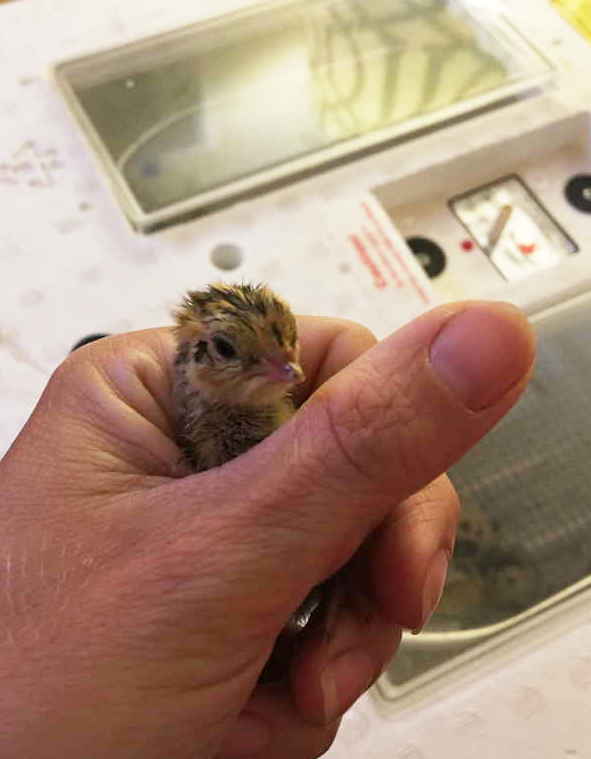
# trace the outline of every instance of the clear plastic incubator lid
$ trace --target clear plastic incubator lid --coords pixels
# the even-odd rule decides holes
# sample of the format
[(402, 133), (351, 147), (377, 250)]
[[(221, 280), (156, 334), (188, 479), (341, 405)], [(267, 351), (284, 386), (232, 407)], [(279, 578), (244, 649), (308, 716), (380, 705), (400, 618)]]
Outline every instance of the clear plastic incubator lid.
[(368, 150), (375, 149), (531, 89), (551, 73), (550, 63), (501, 15), (477, 0), (278, 0), (120, 47), (58, 64), (54, 72), (69, 105), (101, 161), (128, 219), (138, 230), (149, 231), (204, 212)]

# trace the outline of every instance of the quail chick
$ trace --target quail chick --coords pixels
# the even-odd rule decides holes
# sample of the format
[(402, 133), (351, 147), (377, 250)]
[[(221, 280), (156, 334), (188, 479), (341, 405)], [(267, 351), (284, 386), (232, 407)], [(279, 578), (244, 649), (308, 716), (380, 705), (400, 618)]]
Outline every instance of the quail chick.
[(293, 415), (295, 409), (289, 392), (305, 378), (299, 363), (299, 346), (295, 319), (288, 305), (265, 286), (215, 284), (202, 291), (190, 291), (175, 313), (177, 346), (174, 392), (178, 442), (187, 460), (196, 473), (222, 464), (244, 452), (270, 434)]
[[(177, 439), (186, 459), (194, 471), (200, 472), (222, 464), (246, 451), (269, 435), (292, 416), (295, 410), (290, 392), (295, 385), (304, 381), (304, 374), (299, 364), (299, 346), (295, 319), (288, 305), (265, 286), (215, 284), (202, 291), (190, 291), (175, 313), (177, 346), (175, 365), (174, 397), (176, 413)], [(262, 676), (262, 680), (274, 680), (281, 677), (292, 654), (295, 638), (305, 627), (321, 605), (325, 595), (321, 586), (313, 589), (287, 622)]]

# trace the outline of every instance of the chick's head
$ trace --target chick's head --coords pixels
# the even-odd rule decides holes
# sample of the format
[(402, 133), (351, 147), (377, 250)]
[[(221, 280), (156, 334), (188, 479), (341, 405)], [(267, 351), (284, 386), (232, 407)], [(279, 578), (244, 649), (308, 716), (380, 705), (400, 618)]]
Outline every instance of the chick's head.
[(202, 291), (190, 291), (175, 314), (178, 347), (177, 366), (185, 370), (186, 382), (210, 401), (239, 404), (266, 405), (284, 397), (292, 387), (304, 380), (304, 374), (299, 364), (299, 348), (295, 318), (286, 303), (265, 286), (215, 284)]

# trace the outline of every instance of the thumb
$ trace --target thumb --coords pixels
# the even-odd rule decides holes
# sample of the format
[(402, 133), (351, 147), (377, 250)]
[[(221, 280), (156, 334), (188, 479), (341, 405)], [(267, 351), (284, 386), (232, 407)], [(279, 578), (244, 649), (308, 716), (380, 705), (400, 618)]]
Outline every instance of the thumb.
[[(176, 482), (174, 496), (178, 504), (207, 499), (206, 511), (226, 526), (223, 532), (233, 545), (231, 570), (240, 580), (240, 593), (260, 594), (261, 586), (278, 592), (264, 594), (277, 611), (293, 609), (311, 588), (347, 562), (372, 530), (384, 520), (392, 508), (442, 474), (470, 448), (512, 407), (527, 384), (534, 357), (534, 337), (521, 311), (507, 304), (474, 302), (444, 306), (426, 314), (375, 346), (320, 387), (290, 422), (246, 454), (220, 468)], [(193, 518), (203, 519), (203, 512)]]

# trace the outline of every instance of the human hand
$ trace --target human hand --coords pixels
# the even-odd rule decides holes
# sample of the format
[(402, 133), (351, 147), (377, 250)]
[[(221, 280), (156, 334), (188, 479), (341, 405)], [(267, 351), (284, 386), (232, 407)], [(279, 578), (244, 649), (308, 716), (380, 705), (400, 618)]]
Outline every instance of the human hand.
[[(377, 677), (397, 648), (401, 627), (420, 628), (436, 605), (453, 543), (457, 516), (456, 496), (443, 473), (514, 404), (525, 385), (534, 355), (531, 333), (515, 308), (489, 304), (457, 304), (436, 309), (377, 345), (365, 330), (343, 321), (301, 318), (302, 363), (308, 378), (299, 401), (307, 400), (293, 419), (256, 447), (220, 468), (184, 477), (171, 425), (172, 336), (169, 330), (153, 330), (101, 340), (72, 354), (55, 373), (31, 418), (0, 465), (3, 592), (0, 596), (3, 645), (0, 694), (0, 755), (6, 759), (115, 759), (206, 758), (312, 759), (329, 748), (343, 712)], [(306, 637), (284, 684), (257, 685), (259, 674), (284, 623), (310, 590), (349, 561), (349, 592), (329, 626)]]

